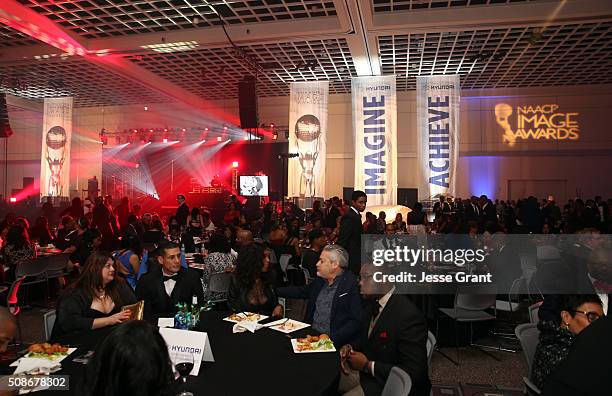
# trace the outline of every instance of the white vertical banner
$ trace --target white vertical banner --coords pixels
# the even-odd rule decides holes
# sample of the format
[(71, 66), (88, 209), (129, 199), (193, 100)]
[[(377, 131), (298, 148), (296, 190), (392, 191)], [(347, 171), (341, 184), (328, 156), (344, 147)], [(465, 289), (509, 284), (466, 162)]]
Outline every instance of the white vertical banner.
[(64, 97), (62, 98), (50, 98), (44, 99), (44, 106), (42, 140), (41, 163), (40, 190), (41, 196), (62, 197), (70, 197), (70, 155), (72, 128), (73, 97)]
[(288, 197), (325, 197), (326, 144), (328, 113), (328, 103), (329, 81), (319, 81), (317, 82), (300, 82), (290, 83), (289, 146), (289, 153), (295, 153), (299, 154), (298, 158), (288, 160)]
[(459, 156), (460, 120), (460, 81), (458, 75), (442, 75), (440, 76), (431, 76), (417, 77), (417, 116), (418, 154), (420, 165), (420, 172), (418, 190), (419, 200), (429, 200), (441, 195), (455, 195), (456, 169)]
[(389, 76), (357, 77), (352, 79), (352, 107), (355, 153), (355, 170), (354, 189), (364, 191), (368, 197), (368, 205), (395, 205), (397, 201), (397, 117), (396, 76)]

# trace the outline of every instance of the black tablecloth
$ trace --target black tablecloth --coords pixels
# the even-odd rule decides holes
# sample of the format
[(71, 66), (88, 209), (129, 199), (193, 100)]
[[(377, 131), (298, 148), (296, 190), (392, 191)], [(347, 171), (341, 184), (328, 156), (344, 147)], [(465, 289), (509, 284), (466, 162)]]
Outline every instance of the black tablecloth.
[[(186, 387), (197, 396), (207, 395), (218, 396), (256, 396), (260, 395), (279, 396), (310, 396), (334, 394), (339, 376), (339, 356), (337, 352), (294, 354), (289, 339), (316, 333), (310, 327), (287, 335), (267, 328), (252, 333), (248, 332), (236, 334), (231, 333), (233, 324), (221, 320), (229, 314), (227, 312), (204, 312), (196, 330), (208, 332), (215, 363), (202, 362), (198, 377), (190, 376)], [(40, 395), (55, 394), (68, 395), (73, 393), (77, 381), (83, 374), (85, 366), (72, 360), (92, 349), (108, 335), (110, 329), (102, 329), (86, 336), (67, 338), (62, 342), (80, 348), (62, 362), (63, 371), (56, 373), (70, 375), (71, 391), (57, 392), (48, 391), (35, 393)]]

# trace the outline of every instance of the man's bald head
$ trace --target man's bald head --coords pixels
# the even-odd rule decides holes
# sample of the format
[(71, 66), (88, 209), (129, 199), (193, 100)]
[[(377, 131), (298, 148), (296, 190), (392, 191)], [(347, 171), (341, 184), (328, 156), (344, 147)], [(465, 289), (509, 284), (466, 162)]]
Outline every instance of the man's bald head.
[(8, 309), (4, 307), (0, 307), (0, 353), (6, 352), (9, 343), (14, 337), (17, 330), (17, 325), (15, 317), (12, 315)]

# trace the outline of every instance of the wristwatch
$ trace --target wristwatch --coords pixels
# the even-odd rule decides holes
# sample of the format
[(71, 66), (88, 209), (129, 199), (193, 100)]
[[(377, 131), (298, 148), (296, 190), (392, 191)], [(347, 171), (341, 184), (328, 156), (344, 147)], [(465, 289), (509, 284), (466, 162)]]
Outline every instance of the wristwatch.
[(370, 362), (371, 361), (367, 360), (363, 367), (361, 371), (366, 374), (370, 374), (370, 368), (369, 366)]

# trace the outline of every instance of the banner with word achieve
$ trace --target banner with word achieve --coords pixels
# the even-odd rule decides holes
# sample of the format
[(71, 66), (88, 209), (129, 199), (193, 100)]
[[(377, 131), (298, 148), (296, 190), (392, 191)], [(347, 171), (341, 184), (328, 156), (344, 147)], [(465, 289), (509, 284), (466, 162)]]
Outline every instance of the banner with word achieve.
[(352, 107), (355, 153), (355, 170), (354, 189), (364, 191), (368, 197), (368, 205), (395, 205), (397, 201), (397, 117), (396, 76), (388, 76), (360, 77), (352, 78)]
[(434, 199), (441, 195), (448, 195), (455, 196), (455, 184), (457, 163), (459, 156), (460, 110), (460, 83), (458, 75), (435, 76), (417, 77), (417, 116), (418, 154), (420, 169), (418, 191), (419, 201)]
[(42, 140), (41, 162), (40, 193), (42, 197), (48, 196), (55, 197), (69, 197), (70, 171), (70, 155), (72, 128), (72, 121), (73, 97), (64, 97), (62, 98), (48, 98), (44, 99), (44, 106)]
[(289, 146), (289, 153), (298, 153), (297, 159), (288, 159), (288, 197), (325, 197), (326, 143), (328, 108), (328, 101), (329, 81), (320, 81), (318, 82), (304, 82), (290, 83)]

